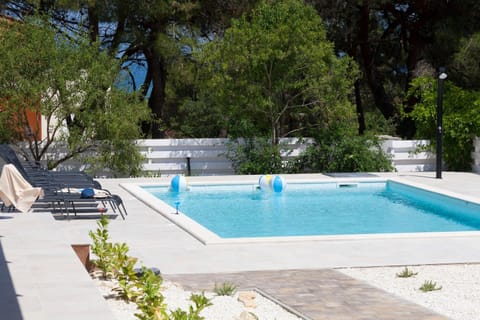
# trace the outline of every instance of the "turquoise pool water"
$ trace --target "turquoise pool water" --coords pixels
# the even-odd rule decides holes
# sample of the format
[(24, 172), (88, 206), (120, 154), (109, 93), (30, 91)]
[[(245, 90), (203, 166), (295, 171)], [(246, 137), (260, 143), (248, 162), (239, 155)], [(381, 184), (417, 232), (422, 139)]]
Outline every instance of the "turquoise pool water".
[(480, 205), (401, 184), (396, 182), (363, 183), (342, 185), (330, 183), (289, 184), (284, 192), (278, 193), (257, 190), (253, 185), (235, 185), (191, 186), (189, 191), (177, 193), (169, 191), (167, 187), (148, 186), (143, 188), (174, 208), (178, 205), (178, 210), (216, 234), (223, 238), (266, 237), (395, 233), (465, 231), (480, 230)]

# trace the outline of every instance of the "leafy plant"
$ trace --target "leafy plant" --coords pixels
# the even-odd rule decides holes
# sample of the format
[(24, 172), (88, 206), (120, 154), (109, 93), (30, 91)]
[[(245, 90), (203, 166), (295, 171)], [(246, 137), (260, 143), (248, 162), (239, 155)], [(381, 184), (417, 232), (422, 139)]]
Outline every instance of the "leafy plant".
[(201, 311), (207, 307), (212, 305), (211, 301), (203, 294), (192, 294), (190, 299), (195, 305), (190, 305), (188, 313), (185, 311), (178, 308), (170, 314), (172, 320), (204, 320), (204, 317), (200, 316)]
[(426, 280), (419, 289), (420, 290), (424, 292), (426, 292), (440, 290), (442, 289), (442, 286), (437, 287), (437, 283), (430, 280)]
[(112, 258), (112, 251), (113, 245), (108, 241), (109, 239), (108, 227), (109, 221), (107, 216), (102, 216), (97, 222), (97, 228), (95, 232), (90, 230), (89, 235), (93, 242), (91, 248), (92, 252), (97, 258), (93, 260), (93, 264), (102, 272), (102, 278), (107, 278), (111, 276), (113, 271)]
[(97, 228), (96, 232), (90, 231), (89, 234), (93, 241), (92, 252), (98, 257), (94, 261), (95, 265), (101, 270), (104, 278), (113, 277), (118, 281), (118, 288), (114, 289), (124, 300), (136, 302), (139, 312), (134, 315), (139, 320), (201, 320), (205, 319), (199, 315), (201, 311), (213, 303), (203, 294), (192, 294), (190, 300), (194, 303), (189, 308), (188, 312), (178, 309), (168, 314), (166, 305), (164, 302), (164, 297), (161, 292), (162, 277), (155, 274), (154, 270), (143, 266), (139, 274), (135, 268), (138, 259), (128, 255), (129, 247), (124, 243), (117, 243), (113, 244), (108, 241), (109, 239), (108, 227), (109, 221), (107, 217), (103, 216), (97, 223)]
[(114, 290), (119, 293), (120, 297), (128, 301), (133, 301), (138, 297), (138, 292), (136, 284), (137, 280), (137, 273), (135, 270), (135, 266), (138, 260), (137, 258), (129, 256), (128, 253), (129, 247), (124, 243), (114, 243), (112, 250), (112, 258), (113, 276), (117, 279), (119, 287)]
[(283, 149), (281, 145), (272, 145), (268, 139), (264, 138), (248, 138), (250, 139), (230, 141), (230, 142), (227, 146), (228, 149), (226, 155), (227, 158), (232, 161), (232, 166), (237, 174), (261, 174), (268, 173), (273, 174), (282, 172), (282, 161), (280, 153)]
[(403, 278), (407, 278), (412, 277), (418, 274), (418, 272), (414, 272), (406, 267), (401, 271), (402, 272), (396, 274), (397, 277)]
[(219, 296), (232, 296), (235, 292), (237, 288), (237, 286), (232, 283), (228, 282), (225, 282), (220, 285), (215, 284), (214, 288), (214, 292)]
[(307, 150), (301, 155), (289, 163), (289, 173), (296, 173), (323, 172), (374, 172), (391, 171), (393, 168), (389, 158), (382, 149), (380, 140), (374, 136), (359, 136), (355, 134), (347, 129), (340, 127), (332, 127), (317, 132), (315, 138), (315, 143), (307, 147)]
[(166, 306), (164, 303), (164, 298), (160, 291), (162, 280), (161, 276), (157, 275), (151, 270), (143, 266), (142, 271), (142, 276), (138, 278), (136, 285), (138, 289), (138, 296), (136, 300), (137, 307), (140, 312), (134, 315), (140, 320), (160, 320), (169, 319), (166, 310)]
[[(466, 170), (470, 171), (472, 162), (471, 154), (473, 150), (473, 136), (480, 134), (480, 92), (464, 89), (456, 86), (452, 83), (446, 80), (445, 85), (443, 105), (443, 158), (449, 170)], [(409, 91), (409, 98), (414, 99), (418, 101), (413, 111), (403, 116), (412, 118), (415, 122), (417, 129), (417, 138), (431, 139), (430, 149), (433, 152), (436, 148), (436, 138), (437, 130), (436, 119), (437, 97), (438, 85), (434, 78), (421, 77), (413, 80), (411, 89)]]

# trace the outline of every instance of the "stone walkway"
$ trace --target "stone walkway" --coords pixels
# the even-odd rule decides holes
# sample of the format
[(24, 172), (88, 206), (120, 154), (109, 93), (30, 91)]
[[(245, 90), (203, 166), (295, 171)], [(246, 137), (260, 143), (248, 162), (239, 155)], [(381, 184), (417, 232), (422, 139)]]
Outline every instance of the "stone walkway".
[(448, 319), (425, 308), (392, 295), (382, 290), (375, 288), (332, 269), (322, 269), (318, 270), (293, 270), (271, 271), (259, 271), (232, 273), (164, 275), (165, 279), (181, 284), (185, 289), (193, 291), (211, 291), (215, 284), (221, 284), (227, 282), (234, 283), (240, 290), (257, 288), (287, 307), (293, 309), (297, 315), (310, 320), (374, 320), (412, 319), (421, 320), (443, 320)]

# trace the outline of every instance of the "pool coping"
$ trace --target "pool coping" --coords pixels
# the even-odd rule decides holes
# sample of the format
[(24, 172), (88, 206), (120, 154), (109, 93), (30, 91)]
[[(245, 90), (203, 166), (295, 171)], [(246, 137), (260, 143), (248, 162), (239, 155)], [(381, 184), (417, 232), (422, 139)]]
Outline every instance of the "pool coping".
[[(143, 189), (144, 186), (160, 186), (164, 187), (169, 185), (170, 181), (157, 181), (155, 182), (131, 183), (121, 183), (120, 186), (145, 204), (192, 236), (200, 242), (205, 245), (245, 244), (252, 243), (276, 243), (285, 242), (289, 243), (310, 241), (350, 241), (370, 239), (392, 239), (433, 238), (470, 237), (480, 236), (480, 231), (429, 232), (403, 233), (385, 233), (369, 234), (337, 235), (295, 236), (271, 237), (222, 238), (179, 211), (176, 214), (176, 209), (162, 201)], [(443, 189), (411, 181), (398, 177), (360, 177), (330, 178), (327, 180), (316, 177), (310, 178), (295, 178), (290, 177), (287, 183), (354, 183), (377, 182), (384, 183), (388, 181), (396, 182), (401, 184), (439, 194), (445, 196), (480, 205), (480, 198), (464, 195)], [(201, 179), (201, 177), (196, 177), (195, 181), (190, 181), (189, 185), (201, 185), (210, 184), (214, 185), (237, 184), (247, 184), (256, 185), (258, 181), (258, 176), (251, 176), (241, 179), (234, 179), (231, 181), (226, 181), (222, 179), (216, 181), (210, 177), (209, 179)]]

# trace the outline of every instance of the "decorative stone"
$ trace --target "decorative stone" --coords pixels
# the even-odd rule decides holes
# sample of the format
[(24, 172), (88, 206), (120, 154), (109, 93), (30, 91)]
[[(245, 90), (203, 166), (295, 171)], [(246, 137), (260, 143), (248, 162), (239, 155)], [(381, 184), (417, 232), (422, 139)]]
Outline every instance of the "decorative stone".
[(238, 293), (238, 301), (242, 302), (246, 308), (256, 308), (257, 306), (257, 304), (255, 300), (256, 296), (256, 293), (252, 291), (243, 291)]
[[(135, 272), (137, 277), (141, 277), (143, 274), (143, 269), (141, 268), (135, 268), (134, 270)], [(162, 274), (161, 273), (159, 269), (155, 267), (150, 267), (152, 268), (149, 268), (154, 274), (158, 276), (158, 275)]]

